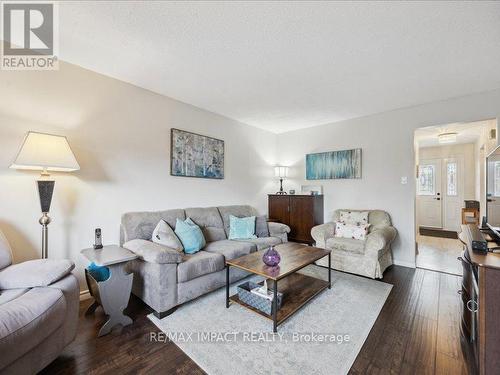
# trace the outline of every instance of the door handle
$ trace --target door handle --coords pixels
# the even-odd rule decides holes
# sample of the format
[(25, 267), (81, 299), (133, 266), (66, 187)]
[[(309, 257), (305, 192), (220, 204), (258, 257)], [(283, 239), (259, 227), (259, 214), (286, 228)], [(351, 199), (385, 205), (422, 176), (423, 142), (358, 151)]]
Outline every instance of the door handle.
[(441, 198), (439, 197), (433, 199), (437, 200), (441, 200)]
[(487, 202), (493, 202), (496, 200), (492, 199), (487, 199)]
[(477, 302), (473, 300), (469, 300), (466, 305), (467, 309), (472, 312), (474, 313), (477, 312), (478, 308), (478, 306)]

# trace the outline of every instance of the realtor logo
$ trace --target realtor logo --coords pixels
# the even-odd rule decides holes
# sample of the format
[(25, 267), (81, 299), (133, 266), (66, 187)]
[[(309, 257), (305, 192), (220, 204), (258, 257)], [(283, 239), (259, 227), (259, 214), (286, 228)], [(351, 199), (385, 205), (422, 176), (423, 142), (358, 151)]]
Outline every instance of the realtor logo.
[(58, 43), (57, 12), (57, 4), (52, 2), (20, 2), (6, 1), (1, 3), (2, 13), (2, 47), (1, 63), (0, 68), (8, 70), (51, 70), (58, 69), (58, 61), (57, 57)]

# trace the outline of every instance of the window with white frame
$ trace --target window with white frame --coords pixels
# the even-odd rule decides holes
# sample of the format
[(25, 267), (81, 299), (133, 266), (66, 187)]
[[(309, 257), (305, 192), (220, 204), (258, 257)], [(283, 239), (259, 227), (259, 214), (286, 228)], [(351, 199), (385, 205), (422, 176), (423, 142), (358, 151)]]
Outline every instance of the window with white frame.
[(435, 165), (419, 165), (418, 192), (419, 195), (435, 195)]
[(457, 196), (458, 194), (457, 179), (457, 163), (455, 162), (447, 162), (447, 166), (446, 170), (447, 176), (447, 195), (450, 196)]

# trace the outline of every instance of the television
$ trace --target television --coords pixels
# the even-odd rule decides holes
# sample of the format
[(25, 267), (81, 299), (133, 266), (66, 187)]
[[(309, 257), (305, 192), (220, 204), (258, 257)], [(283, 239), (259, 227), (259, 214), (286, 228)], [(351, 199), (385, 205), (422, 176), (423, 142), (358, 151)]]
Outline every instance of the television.
[(486, 158), (486, 223), (489, 228), (498, 239), (500, 239), (500, 146), (497, 146)]

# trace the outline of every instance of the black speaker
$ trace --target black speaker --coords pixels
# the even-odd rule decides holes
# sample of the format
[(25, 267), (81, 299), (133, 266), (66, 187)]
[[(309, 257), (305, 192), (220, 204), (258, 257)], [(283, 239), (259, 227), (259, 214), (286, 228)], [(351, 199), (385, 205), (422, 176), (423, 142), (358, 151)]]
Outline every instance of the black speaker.
[(55, 185), (55, 181), (51, 180), (38, 180), (37, 182), (42, 214), (43, 213), (48, 213), (50, 210), (51, 202)]

